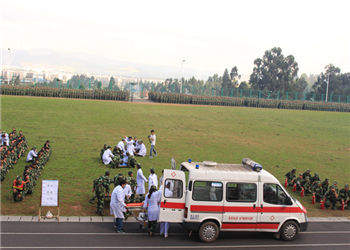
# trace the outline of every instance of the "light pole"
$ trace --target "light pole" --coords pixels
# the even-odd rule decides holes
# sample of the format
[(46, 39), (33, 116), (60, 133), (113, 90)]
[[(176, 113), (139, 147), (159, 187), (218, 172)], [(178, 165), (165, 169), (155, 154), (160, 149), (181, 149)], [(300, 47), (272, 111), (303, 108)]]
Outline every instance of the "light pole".
[(325, 102), (328, 102), (328, 93), (329, 87), (330, 73), (328, 73), (327, 87), (326, 90), (326, 97)]
[(183, 78), (183, 65), (185, 61), (184, 58), (181, 63), (181, 79), (180, 83), (181, 81), (180, 88), (180, 93), (182, 93)]

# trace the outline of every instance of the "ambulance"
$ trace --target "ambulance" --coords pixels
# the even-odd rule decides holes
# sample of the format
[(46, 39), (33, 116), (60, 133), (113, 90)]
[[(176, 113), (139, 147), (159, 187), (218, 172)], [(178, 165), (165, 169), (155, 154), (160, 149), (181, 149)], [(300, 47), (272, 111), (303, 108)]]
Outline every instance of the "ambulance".
[(307, 230), (308, 221), (306, 209), (297, 200), (290, 196), (277, 179), (259, 164), (245, 157), (241, 164), (224, 164), (207, 161), (201, 162), (194, 162), (190, 160), (181, 164), (180, 170), (165, 169), (163, 174), (159, 222), (181, 223), (190, 233), (197, 231), (202, 242), (214, 242), (218, 237), (220, 232), (233, 231), (272, 232), (276, 238), (281, 238), (288, 241), (295, 239), (298, 233)]

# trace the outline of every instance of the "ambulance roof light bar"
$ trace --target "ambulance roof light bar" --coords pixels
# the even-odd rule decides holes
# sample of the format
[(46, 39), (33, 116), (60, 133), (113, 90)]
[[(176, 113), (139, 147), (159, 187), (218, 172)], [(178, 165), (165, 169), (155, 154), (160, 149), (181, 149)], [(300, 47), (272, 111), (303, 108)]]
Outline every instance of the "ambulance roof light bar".
[(263, 168), (262, 165), (248, 158), (243, 158), (242, 163), (244, 165), (251, 167), (252, 169), (253, 170), (257, 172), (260, 172), (262, 169)]

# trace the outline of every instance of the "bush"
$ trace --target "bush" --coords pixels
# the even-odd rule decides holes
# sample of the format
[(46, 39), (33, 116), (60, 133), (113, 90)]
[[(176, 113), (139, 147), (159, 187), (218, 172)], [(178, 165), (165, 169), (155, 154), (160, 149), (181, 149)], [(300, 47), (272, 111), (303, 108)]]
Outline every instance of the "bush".
[(69, 98), (88, 99), (111, 100), (129, 101), (129, 91), (121, 91), (99, 90), (91, 90), (69, 89), (58, 88), (42, 87), (16, 86), (7, 85), (1, 85), (1, 95), (10, 95), (33, 96), (51, 97), (64, 98)]
[(253, 107), (266, 108), (289, 109), (310, 110), (327, 111), (346, 112), (350, 112), (350, 104), (342, 103), (328, 103), (320, 102), (302, 101), (280, 100), (272, 99), (250, 98), (227, 97), (209, 96), (201, 96), (171, 93), (150, 92), (148, 96), (150, 101), (165, 103), (191, 104), (198, 105), (208, 105), (231, 106), (240, 106)]

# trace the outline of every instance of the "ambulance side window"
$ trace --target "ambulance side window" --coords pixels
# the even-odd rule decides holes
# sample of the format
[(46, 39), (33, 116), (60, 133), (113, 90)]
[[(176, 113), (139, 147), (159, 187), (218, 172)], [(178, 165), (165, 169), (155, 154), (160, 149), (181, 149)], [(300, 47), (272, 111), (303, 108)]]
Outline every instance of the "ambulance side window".
[(195, 181), (193, 185), (193, 188), (192, 199), (196, 201), (221, 201), (223, 196), (223, 185), (221, 182), (203, 181)]
[(226, 188), (226, 200), (229, 202), (254, 202), (256, 201), (257, 193), (257, 187), (255, 183), (227, 183)]
[(182, 198), (183, 192), (183, 184), (181, 180), (171, 179), (166, 179), (164, 183), (164, 197), (169, 198)]
[(263, 198), (264, 202), (272, 204), (285, 205), (291, 205), (290, 200), (288, 196), (278, 184), (271, 184), (265, 183), (263, 187)]

